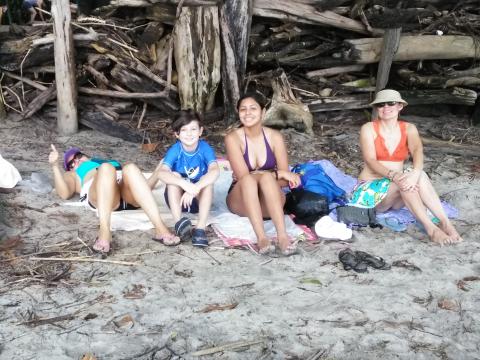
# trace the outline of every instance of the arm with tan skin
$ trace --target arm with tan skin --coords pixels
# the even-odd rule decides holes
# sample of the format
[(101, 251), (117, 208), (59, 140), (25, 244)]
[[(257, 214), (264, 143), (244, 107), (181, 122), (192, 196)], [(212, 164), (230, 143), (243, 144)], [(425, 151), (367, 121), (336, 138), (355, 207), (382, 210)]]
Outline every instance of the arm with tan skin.
[[(217, 163), (213, 161), (209, 166), (207, 173), (203, 175), (197, 183), (193, 184), (198, 190), (199, 192), (204, 188), (214, 183), (217, 179), (219, 175), (219, 168)], [(185, 191), (181, 198), (181, 202), (184, 207), (190, 207), (195, 197), (192, 193)]]
[(419, 134), (417, 129), (415, 125), (409, 123), (407, 127), (407, 140), (409, 151), (412, 157), (413, 161), (413, 170), (409, 172), (405, 173), (398, 177), (398, 181), (402, 190), (405, 191), (417, 191), (418, 189), (417, 184), (420, 178), (423, 168), (424, 157), (423, 150), (423, 145)]
[(243, 156), (238, 134), (238, 130), (235, 130), (226, 135), (224, 140), (225, 144), (226, 152), (227, 157), (233, 172), (234, 179), (239, 180), (250, 173), (243, 157)]
[(61, 198), (65, 200), (71, 198), (75, 193), (75, 176), (76, 176), (74, 172), (69, 172), (62, 174), (58, 163), (59, 157), (58, 152), (53, 144), (51, 144), (51, 151), (49, 155), (49, 162), (52, 166), (54, 177), (55, 189), (58, 194)]
[(288, 156), (284, 139), (282, 134), (278, 131), (274, 130), (270, 130), (271, 132), (272, 145), (272, 150), (275, 156), (277, 164), (277, 170), (279, 183), (282, 187), (285, 186), (290, 185), (291, 188), (297, 188), (301, 183), (301, 179), (299, 175), (290, 171), (288, 165)]
[(199, 189), (199, 191), (204, 188), (214, 183), (218, 178), (220, 173), (219, 168), (219, 167), (216, 161), (211, 163), (210, 162), (207, 173), (202, 176), (199, 181), (195, 184)]
[(197, 196), (200, 190), (196, 185), (181, 177), (177, 175), (165, 164), (160, 164), (155, 171), (156, 179), (161, 181), (168, 185), (174, 185), (182, 188), (185, 192), (189, 193), (194, 196)]

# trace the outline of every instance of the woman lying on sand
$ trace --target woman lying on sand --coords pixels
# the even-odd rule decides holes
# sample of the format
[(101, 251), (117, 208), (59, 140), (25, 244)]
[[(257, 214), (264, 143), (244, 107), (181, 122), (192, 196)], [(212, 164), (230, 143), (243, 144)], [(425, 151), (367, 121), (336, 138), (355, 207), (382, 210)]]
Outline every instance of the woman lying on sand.
[(99, 232), (93, 247), (95, 251), (106, 254), (110, 251), (111, 236), (110, 225), (110, 214), (114, 211), (142, 208), (152, 222), (155, 228), (155, 235), (153, 239), (167, 245), (177, 245), (181, 240), (171, 233), (162, 221), (156, 202), (144, 176), (135, 164), (130, 163), (121, 167), (117, 161), (111, 160), (91, 159), (76, 148), (69, 149), (64, 155), (63, 166), (66, 172), (62, 173), (58, 164), (59, 154), (52, 143), (48, 161), (52, 166), (56, 191), (62, 199), (69, 199), (76, 193), (80, 193), (80, 201), (93, 208), (98, 210), (98, 215), (100, 222)]
[[(370, 104), (376, 108), (379, 118), (363, 125), (360, 134), (360, 144), (364, 161), (364, 167), (359, 176), (359, 183), (353, 192), (352, 203), (368, 208), (375, 207), (378, 212), (384, 212), (390, 209), (399, 209), (405, 205), (423, 225), (431, 240), (442, 245), (460, 242), (462, 239), (448, 218), (440, 202), (439, 198), (423, 168), (423, 146), (416, 125), (399, 120), (399, 113), (407, 104), (398, 91), (385, 89), (377, 93), (375, 100)], [(413, 162), (413, 169), (404, 171), (404, 163), (411, 154)], [(428, 208), (440, 221), (437, 227), (427, 213)]]
[(283, 208), (285, 201), (285, 196), (281, 189), (282, 186), (296, 187), (301, 184), (300, 175), (288, 171), (288, 161), (286, 148), (281, 132), (262, 126), (262, 122), (265, 112), (262, 100), (255, 94), (246, 94), (238, 100), (237, 108), (242, 126), (226, 135), (225, 142), (227, 156), (233, 171), (234, 180), (228, 192), (227, 199), (227, 205), (232, 212), (241, 216), (248, 216), (258, 240), (258, 245), (261, 254), (267, 254), (275, 251), (275, 247), (266, 236), (263, 224), (263, 218), (271, 218), (277, 231), (277, 238), (282, 254), (287, 256), (296, 252), (296, 246), (290, 243), (286, 230)]

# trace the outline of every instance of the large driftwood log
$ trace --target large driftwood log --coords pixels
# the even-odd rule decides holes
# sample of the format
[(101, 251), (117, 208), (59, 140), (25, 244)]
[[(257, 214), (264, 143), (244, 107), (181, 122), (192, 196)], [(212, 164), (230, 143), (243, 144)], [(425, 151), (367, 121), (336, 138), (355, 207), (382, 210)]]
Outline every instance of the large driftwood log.
[(127, 141), (140, 143), (142, 140), (142, 136), (132, 130), (121, 124), (117, 123), (113, 121), (107, 117), (101, 112), (94, 112), (86, 111), (80, 113), (79, 119), (81, 124), (98, 131), (101, 133), (123, 139)]
[(76, 133), (78, 129), (77, 109), (76, 102), (77, 97), (75, 71), (75, 63), (73, 37), (71, 26), (71, 21), (70, 4), (69, 0), (57, 0), (52, 5), (52, 16), (54, 19), (54, 24), (55, 40), (54, 44), (55, 64), (55, 73), (57, 92), (57, 124), (59, 133), (63, 135), (70, 135)]
[[(3, 95), (2, 97), (0, 93), (0, 121), (5, 119), (7, 115), (6, 112), (4, 103), (3, 99)], [(1, 88), (0, 91), (1, 93)]]
[(444, 75), (420, 75), (411, 70), (405, 69), (400, 69), (396, 72), (404, 81), (413, 86), (420, 86), (430, 88), (443, 88), (465, 86), (478, 87), (480, 84), (480, 68), (476, 68), (463, 71), (448, 72)]
[(313, 119), (312, 115), (309, 111), (308, 106), (301, 103), (294, 95), (285, 73), (282, 69), (278, 70), (273, 72), (270, 77), (273, 90), (272, 103), (265, 115), (264, 121), (264, 125), (280, 128), (292, 127), (300, 131), (313, 135)]
[[(34, 66), (37, 66), (51, 64), (54, 57), (53, 54), (54, 45), (50, 44), (43, 46), (33, 48), (33, 49), (18, 47), (19, 52), (8, 51), (10, 40), (4, 43), (0, 43), (0, 69), (10, 71), (19, 71), (22, 64), (24, 69)], [(28, 41), (24, 42), (28, 44)]]
[[(408, 102), (409, 106), (415, 105), (440, 104), (448, 104), (474, 106), (477, 98), (477, 93), (472, 90), (461, 88), (454, 88), (446, 90), (417, 90), (409, 91), (401, 90), (402, 97)], [(319, 100), (315, 100), (307, 102), (310, 112), (321, 112), (339, 110), (346, 110), (368, 108), (372, 98), (367, 94), (356, 94), (354, 95), (346, 96), (326, 97)]]
[[(253, 15), (276, 18), (283, 20), (289, 20), (293, 19), (298, 22), (302, 22), (319, 25), (324, 25), (352, 31), (364, 34), (370, 33), (362, 23), (337, 14), (331, 11), (319, 11), (313, 6), (309, 4), (304, 4), (288, 0), (254, 0)], [(375, 34), (379, 35), (383, 31), (377, 30)]]
[(240, 2), (236, 0), (227, 0), (220, 9), (220, 23), (223, 53), (221, 66), (222, 74), (222, 88), (223, 92), (225, 121), (226, 125), (234, 123), (237, 117), (235, 107), (243, 87), (243, 80), (245, 75), (247, 60), (248, 44), (250, 31), (252, 7), (250, 0)]
[(57, 87), (54, 85), (45, 90), (41, 91), (37, 97), (30, 101), (28, 105), (24, 110), (21, 115), (21, 119), (26, 119), (32, 116), (38, 111), (46, 104), (50, 101), (56, 98), (57, 94)]
[[(137, 93), (142, 93), (139, 95), (135, 95), (129, 94), (131, 98), (138, 98), (145, 99), (146, 102), (166, 112), (166, 114), (173, 114), (178, 108), (174, 101), (164, 92), (157, 83), (149, 79), (146, 79), (134, 73), (125, 67), (117, 64), (111, 71), (112, 76), (119, 82), (129, 89)], [(116, 97), (122, 97), (126, 95), (125, 93), (117, 92), (110, 92), (116, 94)], [(82, 89), (82, 93), (86, 93), (86, 89)], [(152, 95), (148, 95), (149, 92)]]
[(401, 28), (396, 28), (392, 29), (387, 29), (384, 34), (381, 54), (379, 63), (377, 71), (376, 86), (376, 92), (384, 89), (387, 84), (389, 77), (391, 65), (394, 57), (398, 49), (401, 33)]
[[(110, 7), (118, 7), (122, 6), (131, 7), (147, 7), (155, 4), (178, 5), (182, 0), (110, 0)], [(219, 4), (222, 0), (183, 0), (183, 6), (192, 6), (190, 7), (199, 6), (214, 6)], [(108, 6), (103, 8), (108, 9)]]
[[(446, 36), (425, 35), (421, 36), (405, 36), (401, 37), (398, 49), (392, 61), (446, 59), (476, 58), (480, 56), (480, 50), (475, 44), (474, 38), (467, 36)], [(344, 59), (360, 63), (375, 63), (379, 61), (383, 42), (383, 38), (361, 38), (363, 39), (345, 40), (348, 49), (344, 54)]]
[(345, 73), (361, 71), (365, 69), (365, 65), (361, 64), (354, 64), (356, 65), (342, 66), (335, 67), (329, 68), (310, 71), (306, 73), (307, 78), (311, 78), (310, 79), (318, 77), (328, 77), (336, 75)]
[(178, 76), (178, 90), (182, 109), (192, 109), (199, 112), (203, 112), (212, 109), (220, 78), (221, 52), (218, 11), (218, 7), (197, 7), (193, 8), (183, 7), (174, 31), (174, 53)]

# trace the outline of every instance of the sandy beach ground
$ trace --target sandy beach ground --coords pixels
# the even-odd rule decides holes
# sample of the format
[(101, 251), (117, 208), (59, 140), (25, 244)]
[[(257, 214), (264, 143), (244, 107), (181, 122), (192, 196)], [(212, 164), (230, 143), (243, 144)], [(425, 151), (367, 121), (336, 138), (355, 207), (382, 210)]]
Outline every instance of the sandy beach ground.
[[(205, 251), (194, 248), (188, 242), (170, 249), (152, 241), (150, 231), (114, 232), (113, 255), (106, 259), (117, 263), (62, 261), (45, 261), (40, 258), (91, 256), (88, 247), (96, 236), (97, 220), (94, 213), (81, 207), (65, 206), (54, 192), (41, 194), (22, 186), (0, 194), (1, 213), (7, 238), (0, 243), (0, 359), (82, 359), (86, 354), (101, 359), (191, 359), (200, 358), (222, 359), (480, 359), (480, 199), (479, 158), (463, 154), (462, 149), (449, 153), (425, 145), (426, 159), (425, 166), (441, 196), (459, 209), (459, 219), (454, 221), (465, 241), (457, 246), (435, 246), (412, 224), (405, 233), (395, 233), (387, 229), (363, 228), (355, 232), (352, 244), (322, 241), (300, 244), (300, 254), (288, 258), (258, 256), (248, 250), (226, 249), (209, 233), (213, 245)], [(1, 123), (0, 154), (17, 167), (26, 180), (34, 172), (42, 172), (53, 178), (47, 161), (50, 142), (62, 150), (78, 144), (89, 154), (136, 162), (144, 171), (152, 171), (160, 156), (142, 153), (137, 145), (85, 129), (71, 137), (60, 137), (40, 123), (25, 121)], [(360, 163), (357, 143), (359, 126), (353, 125), (339, 132), (333, 127), (317, 127), (315, 140), (294, 144), (295, 136), (286, 132), (293, 161), (300, 161), (296, 149), (302, 149), (319, 160), (329, 153), (335, 163), (351, 174)], [(394, 264), (390, 271), (372, 270), (364, 274), (344, 270), (338, 259), (338, 252), (345, 247), (370, 252)], [(424, 135), (438, 125), (421, 118), (413, 118)]]

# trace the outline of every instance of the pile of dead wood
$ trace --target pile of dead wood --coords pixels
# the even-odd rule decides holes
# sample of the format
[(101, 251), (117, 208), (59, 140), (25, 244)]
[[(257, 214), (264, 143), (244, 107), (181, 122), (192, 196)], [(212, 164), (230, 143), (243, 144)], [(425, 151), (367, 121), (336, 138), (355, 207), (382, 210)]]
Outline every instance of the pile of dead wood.
[[(163, 129), (179, 109), (192, 108), (205, 114), (207, 121), (224, 120), (227, 126), (235, 120), (235, 102), (246, 88), (255, 88), (272, 100), (268, 120), (279, 127), (286, 123), (301, 130), (312, 131), (312, 113), (366, 108), (375, 90), (388, 86), (399, 89), (411, 105), (426, 104), (451, 104), (474, 107), (480, 85), (480, 67), (475, 66), (475, 60), (480, 54), (476, 38), (480, 32), (480, 9), (476, 1), (422, 0), (412, 1), (270, 0), (237, 1), (231, 0), (112, 0), (108, 6), (96, 9), (92, 17), (73, 22), (79, 122), (88, 126), (133, 141), (149, 139), (157, 141)], [(37, 113), (44, 119), (56, 119), (57, 112), (53, 47), (54, 32), (51, 23), (40, 23), (33, 26), (0, 26), (0, 63), (2, 91), (5, 109), (19, 118), (27, 118)]]

